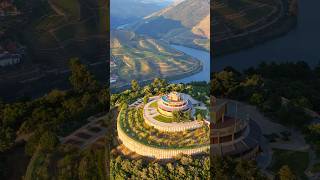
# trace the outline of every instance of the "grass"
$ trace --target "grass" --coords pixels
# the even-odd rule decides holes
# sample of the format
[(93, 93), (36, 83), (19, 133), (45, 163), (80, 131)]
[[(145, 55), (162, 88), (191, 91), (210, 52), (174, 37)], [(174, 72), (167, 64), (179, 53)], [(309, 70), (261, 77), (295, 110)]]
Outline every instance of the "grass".
[(308, 166), (309, 160), (309, 156), (308, 152), (293, 151), (289, 150), (273, 149), (273, 153), (271, 165), (267, 168), (270, 170), (276, 174), (277, 174), (280, 168), (284, 165), (288, 165), (292, 171), (293, 172), (302, 179), (307, 179), (306, 174), (305, 176), (304, 172)]
[(161, 116), (163, 115), (160, 115), (156, 116), (153, 118), (161, 122), (169, 123), (174, 122), (173, 118), (169, 117)]
[(158, 108), (157, 101), (154, 101), (154, 102), (150, 104), (150, 107), (157, 109)]

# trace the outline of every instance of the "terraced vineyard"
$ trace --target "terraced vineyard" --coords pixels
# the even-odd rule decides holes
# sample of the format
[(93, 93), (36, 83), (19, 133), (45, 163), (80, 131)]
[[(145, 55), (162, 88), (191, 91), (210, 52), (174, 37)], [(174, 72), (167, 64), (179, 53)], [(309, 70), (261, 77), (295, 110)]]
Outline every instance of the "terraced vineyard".
[(172, 48), (167, 44), (148, 37), (136, 35), (135, 33), (121, 30), (111, 32), (111, 45), (112, 61), (113, 65), (111, 65), (111, 77), (117, 77), (116, 82), (111, 84), (113, 87), (117, 87), (126, 85), (133, 79), (144, 81), (151, 80), (157, 77), (162, 78), (170, 79), (187, 76), (201, 70), (202, 66), (201, 62), (187, 55)]
[(266, 26), (271, 23), (278, 18), (281, 14), (282, 0), (241, 0), (233, 1), (219, 0), (215, 0), (213, 4), (213, 31), (215, 41), (220, 41), (232, 38), (236, 36), (245, 35), (251, 32), (256, 31)]

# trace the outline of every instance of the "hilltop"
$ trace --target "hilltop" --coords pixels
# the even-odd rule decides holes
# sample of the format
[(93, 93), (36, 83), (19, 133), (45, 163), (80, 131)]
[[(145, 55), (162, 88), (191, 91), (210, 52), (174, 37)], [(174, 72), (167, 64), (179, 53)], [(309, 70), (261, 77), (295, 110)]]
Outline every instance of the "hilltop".
[(176, 44), (180, 44), (193, 47), (202, 48), (209, 50), (210, 20), (210, 0), (185, 0), (181, 2), (179, 1), (159, 11), (147, 16), (142, 20), (127, 27), (131, 30), (140, 34), (143, 34), (151, 36), (155, 38), (162, 39), (170, 43)]

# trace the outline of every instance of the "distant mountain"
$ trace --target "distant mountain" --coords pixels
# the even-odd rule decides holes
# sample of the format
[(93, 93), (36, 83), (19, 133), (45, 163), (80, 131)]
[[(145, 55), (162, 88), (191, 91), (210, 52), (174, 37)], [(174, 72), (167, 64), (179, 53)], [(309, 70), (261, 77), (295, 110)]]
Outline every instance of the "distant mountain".
[(186, 0), (182, 1), (180, 0), (174, 3), (166, 8), (147, 16), (142, 20), (128, 27), (129, 29), (138, 33), (148, 35), (157, 38), (165, 40), (171, 43), (181, 44), (191, 46), (196, 46), (204, 48), (209, 49), (210, 27), (210, 0)]
[(111, 27), (115, 28), (116, 27), (124, 24), (131, 23), (138, 20), (142, 19), (143, 17), (160, 10), (172, 3), (172, 0), (110, 0), (110, 9)]

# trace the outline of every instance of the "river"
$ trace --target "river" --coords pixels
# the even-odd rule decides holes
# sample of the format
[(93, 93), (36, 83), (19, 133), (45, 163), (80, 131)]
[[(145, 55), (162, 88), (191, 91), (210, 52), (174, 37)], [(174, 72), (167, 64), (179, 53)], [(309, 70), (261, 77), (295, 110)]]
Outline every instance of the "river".
[(218, 71), (222, 70), (225, 66), (231, 66), (239, 70), (242, 70), (252, 66), (256, 66), (262, 62), (289, 62), (287, 61), (293, 62), (302, 60), (308, 63), (312, 68), (320, 62), (320, 18), (320, 13), (319, 9), (320, 5), (320, 0), (299, 0), (299, 11), (298, 22), (297, 27), (292, 30), (286, 35), (270, 41), (260, 45), (256, 45), (255, 47), (230, 54), (216, 58), (211, 66), (213, 71)]
[(201, 61), (203, 66), (203, 69), (199, 72), (193, 75), (177, 80), (171, 81), (171, 83), (188, 83), (194, 81), (205, 81), (209, 82), (210, 80), (210, 53), (205, 51), (200, 50), (186, 47), (177, 45), (170, 45), (174, 48), (179, 51), (183, 52), (188, 55)]

